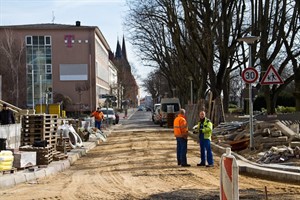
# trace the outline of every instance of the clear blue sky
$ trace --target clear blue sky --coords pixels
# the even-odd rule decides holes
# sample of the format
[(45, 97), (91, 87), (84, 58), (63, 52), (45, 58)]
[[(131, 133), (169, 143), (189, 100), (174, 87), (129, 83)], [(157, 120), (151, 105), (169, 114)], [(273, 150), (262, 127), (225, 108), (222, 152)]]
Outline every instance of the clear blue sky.
[[(81, 21), (81, 24), (87, 26), (98, 26), (109, 44), (112, 51), (115, 52), (116, 48), (117, 39), (122, 42), (123, 33), (126, 40), (126, 33), (123, 29), (122, 24), (128, 8), (126, 5), (126, 0), (0, 0), (0, 25), (16, 25), (29, 24), (44, 23), (71, 24), (75, 24), (76, 21)], [(126, 45), (129, 62), (134, 65), (139, 75), (143, 78), (145, 78), (151, 69), (143, 67), (136, 57), (128, 40), (127, 40)], [(142, 97), (144, 94), (141, 88)], [(136, 81), (140, 84), (140, 79)]]

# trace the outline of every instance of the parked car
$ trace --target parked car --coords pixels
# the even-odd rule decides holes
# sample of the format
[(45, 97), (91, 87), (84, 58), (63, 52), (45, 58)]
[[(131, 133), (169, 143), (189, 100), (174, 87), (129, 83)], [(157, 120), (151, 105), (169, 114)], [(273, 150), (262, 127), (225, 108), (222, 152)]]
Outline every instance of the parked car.
[(107, 121), (107, 119), (109, 124), (114, 124), (115, 126), (116, 122), (116, 117), (115, 112), (113, 108), (108, 108), (102, 107), (104, 108), (101, 108), (102, 113), (103, 111), (104, 116), (104, 120)]
[(138, 109), (138, 111), (146, 111), (146, 108), (143, 106), (139, 106)]

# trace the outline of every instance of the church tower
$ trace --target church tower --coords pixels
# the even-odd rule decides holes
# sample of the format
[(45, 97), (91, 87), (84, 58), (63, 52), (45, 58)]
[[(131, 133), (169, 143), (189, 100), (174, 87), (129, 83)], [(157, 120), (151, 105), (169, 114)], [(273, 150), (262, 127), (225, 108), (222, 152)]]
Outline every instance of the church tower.
[(121, 83), (124, 89), (123, 100), (125, 100), (129, 101), (129, 105), (133, 106), (137, 106), (138, 102), (137, 100), (138, 92), (138, 86), (134, 77), (131, 71), (131, 67), (127, 59), (127, 53), (126, 49), (125, 38), (123, 34), (122, 42), (122, 46), (121, 46), (118, 38), (117, 43), (116, 50), (113, 61), (116, 66), (117, 66), (118, 70), (118, 83)]

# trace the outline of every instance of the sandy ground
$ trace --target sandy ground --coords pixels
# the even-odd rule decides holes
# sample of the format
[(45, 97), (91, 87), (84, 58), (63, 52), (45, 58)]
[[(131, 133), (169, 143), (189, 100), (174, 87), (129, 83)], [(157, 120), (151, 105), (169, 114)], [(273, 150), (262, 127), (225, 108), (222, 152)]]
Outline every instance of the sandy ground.
[[(81, 158), (69, 169), (56, 175), (44, 178), (35, 182), (20, 184), (15, 187), (0, 190), (0, 200), (77, 200), (120, 199), (201, 199), (210, 200), (219, 199), (220, 174), (219, 161), (219, 157), (215, 155), (215, 167), (211, 168), (197, 167), (196, 165), (199, 160), (199, 148), (197, 143), (189, 139), (188, 148), (188, 162), (193, 166), (189, 168), (184, 168), (177, 166), (175, 151), (175, 140), (172, 133), (147, 132), (123, 133), (118, 132), (108, 136), (108, 141), (99, 145), (95, 148), (89, 151), (87, 155)], [(300, 198), (300, 184), (290, 184), (270, 181), (257, 178), (239, 175), (239, 191), (240, 199), (249, 199), (253, 200), (266, 199), (265, 186), (268, 199), (295, 200)]]

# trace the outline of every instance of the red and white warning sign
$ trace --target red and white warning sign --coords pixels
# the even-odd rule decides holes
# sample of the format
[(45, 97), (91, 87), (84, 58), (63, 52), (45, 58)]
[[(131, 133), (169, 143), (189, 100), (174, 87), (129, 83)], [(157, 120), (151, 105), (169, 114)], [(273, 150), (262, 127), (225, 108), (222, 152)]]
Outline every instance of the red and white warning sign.
[(257, 80), (258, 76), (258, 73), (256, 69), (251, 67), (247, 67), (249, 68), (244, 69), (242, 73), (242, 77), (245, 82), (248, 83), (253, 83)]
[(274, 65), (270, 65), (267, 70), (262, 79), (260, 83), (262, 85), (281, 84), (283, 84), (284, 83), (280, 76), (273, 66)]

